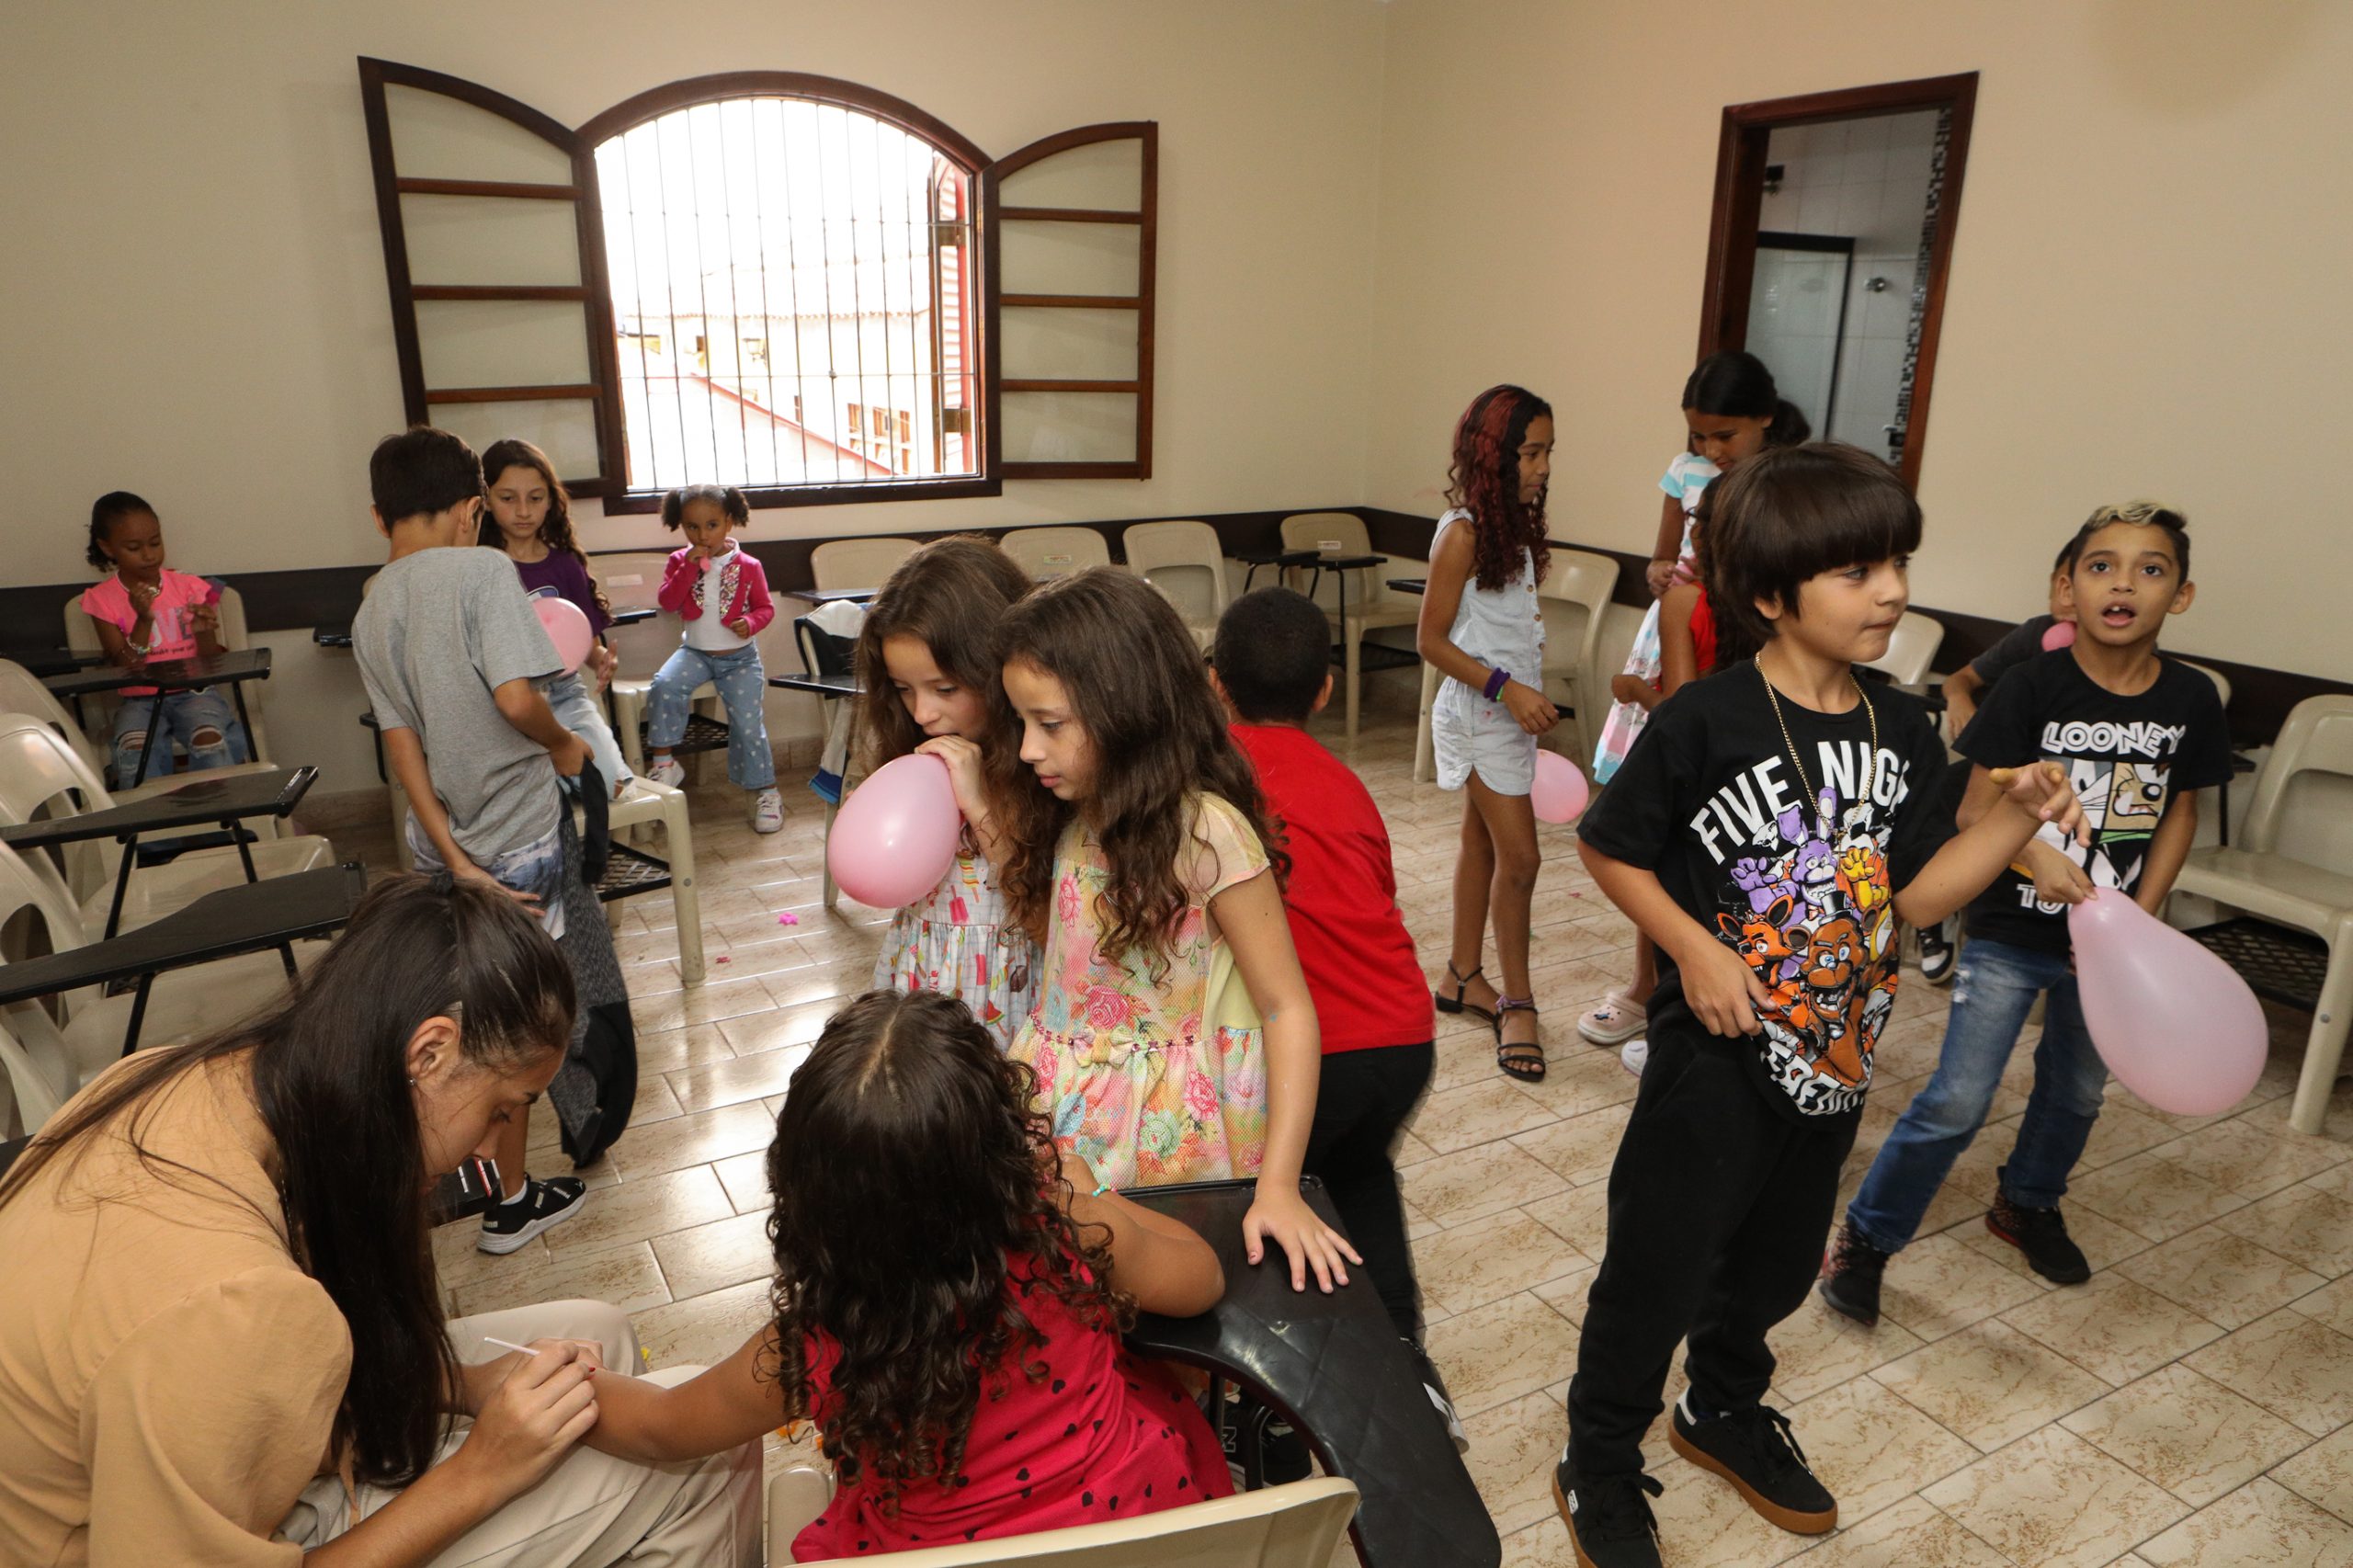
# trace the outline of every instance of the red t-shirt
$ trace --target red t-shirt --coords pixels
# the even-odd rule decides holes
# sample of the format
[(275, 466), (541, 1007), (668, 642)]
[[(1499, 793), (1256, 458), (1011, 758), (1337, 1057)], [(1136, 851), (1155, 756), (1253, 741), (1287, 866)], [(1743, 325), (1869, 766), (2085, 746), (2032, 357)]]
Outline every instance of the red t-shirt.
[(1317, 1011), (1324, 1053), (1425, 1042), (1434, 1037), (1433, 999), (1398, 905), (1390, 840), (1377, 806), (1355, 773), (1303, 731), (1290, 726), (1235, 723), (1230, 732), (1251, 759), (1292, 862), (1284, 899), (1291, 934)]
[[(1131, 1358), (1114, 1329), (1084, 1325), (1057, 1298), (1035, 1286), (1027, 1258), (1015, 1258), (1007, 1285), (1047, 1342), (1021, 1358), (1047, 1370), (1037, 1381), (1002, 1364), (985, 1375), (966, 1443), (962, 1486), (924, 1482), (903, 1489), (895, 1515), (887, 1516), (863, 1483), (845, 1487), (791, 1544), (794, 1562), (825, 1561), (1108, 1522), (1233, 1494), (1218, 1439), (1197, 1405), (1163, 1364)], [(812, 1395), (824, 1412), (840, 1346), (826, 1337), (811, 1342)]]

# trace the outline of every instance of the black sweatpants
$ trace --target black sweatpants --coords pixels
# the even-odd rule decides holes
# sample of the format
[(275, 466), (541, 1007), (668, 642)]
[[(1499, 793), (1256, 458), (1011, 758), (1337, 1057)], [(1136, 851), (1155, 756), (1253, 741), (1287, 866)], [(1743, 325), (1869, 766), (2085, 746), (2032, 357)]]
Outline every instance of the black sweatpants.
[(1401, 1335), (1421, 1344), (1420, 1309), (1392, 1149), (1402, 1125), (1428, 1085), (1435, 1064), (1432, 1042), (1342, 1051), (1322, 1057), (1319, 1089), (1302, 1172), (1321, 1178), (1376, 1290)]
[(1716, 1041), (1677, 1004), (1654, 1020), (1641, 1088), (1609, 1176), (1607, 1252), (1590, 1290), (1568, 1407), (1571, 1456), (1586, 1475), (1623, 1474), (1642, 1469), (1642, 1438), (1658, 1414), (1675, 1346), (1688, 1335), (1688, 1366), (1697, 1403), (1713, 1413), (1746, 1408), (1762, 1401), (1776, 1365), (1766, 1335), (1802, 1304), (1817, 1275), (1835, 1209), (1841, 1167), (1857, 1134), (1860, 1108), (1802, 1124), (1773, 1105), (1737, 1052), (1745, 1043)]

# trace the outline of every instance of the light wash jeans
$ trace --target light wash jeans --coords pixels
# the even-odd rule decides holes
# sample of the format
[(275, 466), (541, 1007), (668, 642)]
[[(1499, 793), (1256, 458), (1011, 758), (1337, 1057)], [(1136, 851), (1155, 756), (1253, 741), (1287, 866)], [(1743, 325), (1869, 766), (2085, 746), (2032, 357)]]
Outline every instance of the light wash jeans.
[(726, 713), (729, 733), (727, 752), (729, 778), (742, 789), (759, 790), (775, 787), (774, 758), (765, 722), (765, 673), (756, 643), (733, 651), (710, 653), (683, 645), (668, 658), (653, 680), (648, 699), (648, 747), (675, 746), (685, 735), (693, 692), (705, 682), (714, 683)]
[(1947, 1031), (1938, 1068), (1888, 1135), (1846, 1216), (1849, 1229), (1870, 1246), (1893, 1253), (1908, 1244), (1953, 1164), (1979, 1131), (2037, 994), (2049, 993), (2030, 1097), (2008, 1162), (1997, 1174), (2002, 1193), (2020, 1208), (2057, 1207), (2100, 1110), (2108, 1073), (2086, 1029), (2068, 956), (1972, 938), (1958, 959)]
[(581, 676), (574, 674), (556, 677), (543, 690), (555, 720), (587, 745), (598, 771), (615, 794), (631, 776), (602, 705)]
[[(165, 694), (161, 710), (161, 727), (145, 776), (152, 779), (175, 772), (174, 740), (187, 747), (191, 771), (223, 767), (247, 760), (252, 754), (230, 698), (217, 689), (207, 687)], [(116, 788), (127, 789), (137, 775), (155, 700), (153, 695), (123, 698), (116, 712), (110, 748)], [(209, 733), (214, 739), (199, 744), (197, 736)]]

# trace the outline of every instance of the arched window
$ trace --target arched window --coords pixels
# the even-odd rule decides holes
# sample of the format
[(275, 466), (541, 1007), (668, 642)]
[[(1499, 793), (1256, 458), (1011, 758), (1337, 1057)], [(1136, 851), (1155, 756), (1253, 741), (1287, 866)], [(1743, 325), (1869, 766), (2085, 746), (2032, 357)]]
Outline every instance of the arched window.
[(439, 74), (364, 58), (360, 63), (405, 400), (411, 415), (452, 427), (479, 446), (508, 433), (538, 440), (579, 494), (605, 496), (607, 511), (640, 510), (681, 483), (732, 483), (764, 506), (995, 494), (1002, 478), (1148, 476), (1155, 131), (1147, 122), (1087, 128), (1048, 138), (997, 162), (915, 106), (852, 84), (792, 73), (753, 72), (695, 79), (639, 95), (572, 131), (500, 93)]

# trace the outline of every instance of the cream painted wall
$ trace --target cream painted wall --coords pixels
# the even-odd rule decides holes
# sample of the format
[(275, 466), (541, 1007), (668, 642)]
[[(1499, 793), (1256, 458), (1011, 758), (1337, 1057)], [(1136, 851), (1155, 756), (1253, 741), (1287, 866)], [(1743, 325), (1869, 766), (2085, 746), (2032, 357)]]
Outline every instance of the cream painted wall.
[[(880, 0), (854, 6), (711, 0), (666, 8), (613, 0), (506, 0), (489, 7), (427, 0), (96, 1), (75, 6), (10, 6), (0, 16), (0, 54), (13, 61), (0, 102), (0, 290), (11, 303), (0, 477), (13, 524), (0, 538), (0, 581), (85, 581), (78, 535), (93, 496), (119, 485), (146, 494), (165, 514), (175, 565), (214, 573), (357, 563), (380, 552), (367, 516), (366, 453), (403, 419), (354, 58), (371, 53), (483, 81), (574, 125), (636, 91), (690, 75), (746, 67), (793, 69), (858, 80), (921, 104), (994, 154), (1085, 122), (1154, 118), (1162, 125), (1156, 473), (1149, 483), (1020, 483), (996, 501), (796, 509), (756, 517), (752, 538), (1321, 505), (1352, 497), (1361, 479), (1372, 272), (1365, 217), (1374, 200), (1382, 13), (1367, 0), (1194, 0), (1183, 6), (1088, 0)], [(594, 516), (585, 539), (594, 550), (659, 540), (653, 519)]]
[(1556, 535), (1646, 551), (1659, 514), (1655, 480), (1681, 442), (1676, 401), (1694, 354), (1721, 106), (1973, 68), (1982, 74), (1920, 490), (1930, 529), (1913, 580), (1921, 603), (2012, 619), (2040, 607), (2044, 563), (2094, 505), (2147, 494), (2172, 499), (2193, 517), (2200, 598), (2167, 642), (2183, 651), (2353, 679), (2353, 645), (2342, 607), (2347, 554), (2329, 473), (2353, 350), (2353, 320), (2338, 290), (2353, 244), (2347, 170), (2353, 162), (2353, 6), (2297, 1), (2223, 7), (2186, 0), (1975, 0), (1964, 5), (1820, 0), (1693, 12), (1631, 0), (1397, 0), (1390, 6), (1368, 503), (1434, 514), (1452, 422), (1472, 393), (1499, 379), (1522, 380), (1552, 398), (1563, 417), (1551, 502)]

